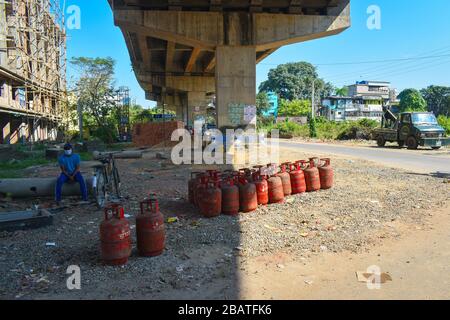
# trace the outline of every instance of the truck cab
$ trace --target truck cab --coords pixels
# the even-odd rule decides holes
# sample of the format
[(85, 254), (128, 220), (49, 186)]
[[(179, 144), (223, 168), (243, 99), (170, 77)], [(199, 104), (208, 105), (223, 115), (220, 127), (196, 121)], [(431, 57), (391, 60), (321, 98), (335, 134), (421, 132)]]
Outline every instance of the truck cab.
[(378, 146), (383, 147), (388, 142), (397, 142), (401, 148), (405, 145), (410, 149), (416, 149), (420, 146), (426, 147), (430, 147), (433, 149), (438, 149), (448, 144), (448, 138), (445, 137), (445, 130), (439, 125), (435, 116), (433, 113), (425, 112), (409, 112), (401, 113), (397, 118), (390, 110), (386, 110), (382, 120), (382, 128), (374, 130), (373, 137), (377, 142)]

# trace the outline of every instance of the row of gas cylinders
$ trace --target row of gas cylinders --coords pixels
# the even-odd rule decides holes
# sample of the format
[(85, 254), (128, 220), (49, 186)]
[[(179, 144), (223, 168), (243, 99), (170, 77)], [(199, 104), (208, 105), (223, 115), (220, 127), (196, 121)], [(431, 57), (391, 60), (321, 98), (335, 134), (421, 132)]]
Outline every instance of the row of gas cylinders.
[[(101, 255), (103, 263), (107, 265), (122, 265), (127, 263), (132, 251), (132, 241), (130, 224), (125, 216), (123, 207), (119, 204), (113, 204), (105, 207), (105, 218), (100, 227)], [(145, 257), (152, 257), (160, 255), (164, 251), (165, 245), (165, 231), (164, 218), (159, 209), (158, 199), (153, 198), (144, 200), (140, 204), (140, 213), (136, 218), (136, 229), (137, 247), (139, 255)]]
[(277, 203), (283, 203), (286, 197), (297, 194), (317, 191), (321, 189), (329, 189), (333, 187), (334, 174), (330, 158), (310, 158), (309, 161), (300, 160), (293, 163), (287, 162), (280, 165), (272, 164), (265, 166), (256, 166), (251, 169), (247, 168), (236, 171), (227, 171), (221, 172), (214, 170), (209, 170), (205, 172), (192, 172), (188, 187), (190, 203), (198, 207), (201, 214), (208, 218), (216, 217), (221, 214), (234, 216), (241, 212), (246, 213), (256, 210), (259, 205), (265, 205)]

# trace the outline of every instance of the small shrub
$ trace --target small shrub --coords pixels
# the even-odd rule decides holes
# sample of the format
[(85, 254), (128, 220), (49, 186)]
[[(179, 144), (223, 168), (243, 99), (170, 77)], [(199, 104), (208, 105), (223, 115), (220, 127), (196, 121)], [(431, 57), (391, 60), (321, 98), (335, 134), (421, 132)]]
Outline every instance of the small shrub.
[(377, 121), (372, 120), (368, 119), (363, 119), (356, 122), (351, 122), (338, 134), (337, 139), (340, 140), (349, 140), (354, 139), (367, 140), (371, 140), (371, 134), (373, 129), (379, 125)]
[(317, 136), (316, 121), (313, 117), (311, 120), (310, 118), (309, 125), (309, 129), (310, 137), (313, 138), (317, 138)]
[(450, 117), (447, 117), (443, 115), (440, 115), (437, 120), (438, 120), (439, 125), (443, 127), (446, 132), (447, 135), (450, 135)]

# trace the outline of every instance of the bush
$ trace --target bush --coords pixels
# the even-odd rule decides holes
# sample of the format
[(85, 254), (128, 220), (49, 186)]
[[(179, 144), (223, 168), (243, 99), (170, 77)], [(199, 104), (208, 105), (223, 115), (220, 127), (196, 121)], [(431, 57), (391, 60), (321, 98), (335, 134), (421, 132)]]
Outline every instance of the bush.
[(379, 122), (368, 119), (363, 119), (356, 122), (339, 122), (329, 121), (321, 117), (317, 117), (313, 125), (311, 121), (309, 125), (300, 125), (294, 122), (288, 120), (282, 123), (261, 125), (258, 130), (265, 132), (270, 133), (272, 129), (278, 129), (280, 132), (280, 136), (290, 137), (288, 136), (307, 138), (311, 136), (326, 140), (333, 140), (337, 139), (341, 140), (354, 139), (371, 139), (371, 133), (374, 128), (379, 126)]
[(291, 137), (300, 136), (302, 133), (302, 126), (294, 122), (288, 121), (284, 121), (286, 122), (276, 124), (274, 128), (274, 129), (278, 129), (280, 133), (280, 136), (293, 136)]
[(312, 119), (310, 119), (309, 123), (309, 127), (310, 137), (313, 138), (317, 138), (317, 136), (316, 121), (313, 117)]
[(348, 127), (341, 131), (337, 137), (338, 140), (349, 140), (354, 139), (371, 140), (371, 134), (373, 129), (378, 126), (378, 122), (368, 119), (363, 119), (355, 122), (348, 123)]
[(110, 125), (103, 127), (98, 127), (91, 131), (92, 136), (99, 139), (104, 142), (107, 143), (111, 143), (116, 142), (118, 138), (118, 134), (117, 130), (114, 125)]
[(440, 115), (438, 118), (438, 123), (446, 130), (446, 134), (449, 135), (450, 135), (450, 117), (447, 117), (443, 115)]

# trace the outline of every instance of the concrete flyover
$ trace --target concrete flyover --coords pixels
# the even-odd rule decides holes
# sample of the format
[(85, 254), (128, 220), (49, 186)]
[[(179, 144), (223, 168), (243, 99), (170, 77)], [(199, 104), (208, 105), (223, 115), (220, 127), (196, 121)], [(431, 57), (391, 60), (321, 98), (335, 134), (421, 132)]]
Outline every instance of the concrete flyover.
[(256, 104), (256, 64), (284, 45), (316, 39), (340, 33), (350, 26), (350, 0), (150, 0), (108, 0), (113, 11), (115, 24), (121, 29), (128, 48), (135, 73), (140, 84), (145, 91), (147, 99), (156, 101), (177, 112), (177, 118), (191, 125), (197, 115), (205, 114), (209, 96), (216, 95), (216, 110), (213, 114), (219, 128), (242, 127), (249, 125), (244, 116), (244, 106)]

